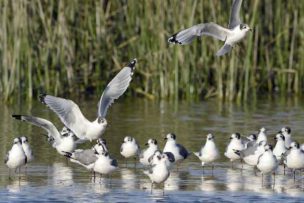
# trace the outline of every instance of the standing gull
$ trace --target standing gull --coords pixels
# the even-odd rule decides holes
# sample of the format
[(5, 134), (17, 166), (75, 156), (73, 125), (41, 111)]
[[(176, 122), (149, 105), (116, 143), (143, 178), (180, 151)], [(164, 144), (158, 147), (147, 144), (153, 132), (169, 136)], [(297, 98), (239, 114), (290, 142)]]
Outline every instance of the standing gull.
[(276, 143), (276, 144), (273, 150), (273, 153), (276, 157), (279, 162), (282, 159), (283, 155), (287, 150), (287, 148), (285, 146), (285, 136), (280, 132), (278, 132), (275, 137)]
[(185, 147), (180, 144), (176, 143), (176, 135), (173, 133), (168, 133), (164, 139), (167, 140), (165, 146), (163, 150), (164, 153), (169, 152), (173, 154), (175, 161), (176, 162), (181, 161), (187, 158), (190, 154), (186, 149)]
[(285, 160), (284, 162), (288, 168), (292, 169), (294, 174), (294, 181), (295, 179), (295, 174), (296, 170), (299, 170), (304, 168), (304, 151), (302, 150), (301, 149), (299, 143), (296, 142), (292, 142), (289, 149), (284, 155)]
[[(167, 180), (170, 174), (170, 172), (167, 166), (166, 162), (168, 161), (168, 157), (167, 154), (157, 155), (158, 162), (153, 165), (148, 171), (144, 171), (145, 174), (150, 178), (151, 182), (151, 192), (152, 194), (153, 185), (154, 183), (158, 184), (163, 183)], [(164, 192), (164, 186), (163, 188), (163, 194)]]
[(264, 150), (265, 148), (265, 152), (259, 156), (258, 162), (257, 164), (257, 168), (261, 171), (262, 175), (262, 185), (263, 183), (263, 176), (264, 174), (273, 173), (274, 177), (274, 182), (275, 180), (275, 170), (276, 170), (278, 166), (278, 162), (275, 155), (273, 154), (272, 150), (272, 146), (270, 145), (265, 145)]
[[(15, 138), (13, 142), (13, 145), (11, 149), (7, 154), (5, 159), (4, 162), (7, 166), (10, 169), (15, 169), (15, 173), (18, 168), (20, 173), (20, 167), (26, 164), (27, 162), (27, 158), (23, 149), (22, 146), (21, 142), (22, 142), (20, 138)], [(9, 178), (10, 176), (10, 171), (9, 172)]]
[(263, 141), (267, 142), (267, 138), (266, 131), (267, 131), (265, 127), (262, 127), (259, 131), (257, 139), (257, 141), (255, 142), (260, 143), (262, 141)]
[(241, 136), (239, 133), (233, 133), (230, 138), (230, 142), (227, 146), (226, 151), (224, 154), (226, 157), (230, 159), (232, 165), (234, 163), (232, 162), (241, 158), (240, 155), (236, 154), (235, 151), (238, 150), (240, 151), (244, 149), (245, 147), (242, 141)]
[[(127, 159), (127, 158), (134, 157), (136, 160), (136, 158), (139, 154), (140, 149), (139, 146), (136, 141), (135, 138), (128, 136), (126, 136), (121, 146), (120, 152), (123, 157)], [(136, 161), (135, 163), (135, 168), (136, 166)]]
[(111, 104), (123, 94), (126, 90), (130, 84), (137, 60), (133, 59), (130, 63), (119, 72), (110, 82), (105, 89), (100, 99), (98, 106), (98, 117), (92, 122), (85, 118), (80, 109), (78, 105), (71, 100), (69, 100), (62, 98), (49, 95), (40, 95), (40, 101), (47, 106), (53, 111), (57, 114), (66, 127), (70, 129), (79, 139), (84, 141), (89, 140), (91, 141), (99, 138), (104, 132), (106, 128), (107, 124), (106, 118), (107, 111)]
[(229, 22), (228, 28), (225, 28), (213, 22), (209, 23), (204, 23), (193, 26), (187, 29), (181, 31), (175, 34), (168, 39), (168, 42), (176, 44), (180, 44), (183, 45), (191, 43), (195, 37), (199, 37), (203, 35), (211, 36), (212, 37), (225, 42), (223, 47), (216, 53), (217, 56), (221, 56), (227, 54), (232, 49), (233, 45), (243, 39), (248, 31), (251, 31), (250, 27), (246, 24), (242, 23), (239, 16), (242, 0), (234, 0), (232, 5)]
[(194, 152), (194, 155), (198, 157), (202, 162), (203, 170), (206, 163), (212, 163), (212, 172), (214, 167), (213, 162), (219, 158), (219, 152), (216, 146), (214, 141), (214, 137), (212, 134), (208, 134), (207, 137), (205, 145), (203, 146), (199, 152)]
[(68, 131), (61, 134), (58, 130), (54, 125), (53, 123), (45, 119), (37, 117), (24, 115), (12, 115), (12, 117), (18, 120), (25, 121), (29, 123), (38, 127), (42, 128), (48, 132), (48, 140), (52, 143), (52, 147), (56, 149), (59, 154), (64, 155), (65, 153), (63, 152), (72, 152), (75, 150), (76, 146), (73, 133)]
[(145, 166), (149, 165), (149, 158), (154, 155), (154, 154), (158, 149), (157, 141), (154, 139), (149, 139), (147, 143), (144, 145), (146, 145), (149, 147), (141, 152), (139, 160), (141, 164), (145, 165)]
[(291, 128), (286, 126), (285, 128), (284, 126), (281, 130), (281, 131), (285, 138), (285, 147), (286, 147), (288, 148), (293, 141), (291, 137)]

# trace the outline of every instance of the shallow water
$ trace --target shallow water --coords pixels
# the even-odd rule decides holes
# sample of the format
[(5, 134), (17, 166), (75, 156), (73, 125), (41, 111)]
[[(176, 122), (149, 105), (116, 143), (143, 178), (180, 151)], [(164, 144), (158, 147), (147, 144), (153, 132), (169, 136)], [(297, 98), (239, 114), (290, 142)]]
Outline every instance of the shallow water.
[[(142, 147), (148, 138), (155, 138), (159, 141), (161, 149), (164, 145), (163, 136), (171, 131), (176, 133), (178, 142), (182, 144), (191, 151), (198, 151), (205, 140), (206, 134), (210, 132), (215, 135), (216, 143), (222, 154), (232, 132), (239, 132), (244, 135), (255, 132), (263, 126), (269, 129), (269, 140), (273, 142), (274, 133), (286, 125), (292, 128), (293, 138), (304, 144), (304, 108), (303, 99), (269, 98), (263, 98), (245, 105), (229, 104), (219, 102), (212, 100), (195, 103), (153, 102), (140, 99), (121, 99), (111, 107), (107, 118), (109, 125), (104, 137), (107, 141), (111, 154), (118, 159), (120, 169), (113, 174), (111, 180), (105, 177), (97, 178), (94, 183), (90, 173), (80, 166), (68, 162), (51, 147), (43, 135), (44, 131), (38, 128), (13, 119), (9, 116), (14, 113), (29, 114), (42, 117), (53, 121), (59, 128), (63, 127), (55, 114), (38, 102), (27, 104), (21, 103), (11, 106), (0, 104), (1, 115), (0, 120), (0, 155), (2, 164), (6, 153), (10, 149), (13, 138), (22, 135), (28, 135), (36, 159), (27, 168), (25, 173), (23, 168), (20, 175), (15, 174), (12, 180), (8, 180), (8, 170), (4, 164), (0, 165), (0, 202), (15, 201), (69, 201), (82, 202), (86, 201), (97, 202), (132, 202), (136, 201), (159, 202), (174, 202), (181, 201), (185, 202), (204, 201), (218, 202), (253, 201), (267, 202), (276, 201), (304, 201), (304, 180), (299, 173), (294, 181), (291, 172), (284, 176), (280, 167), (273, 186), (273, 177), (266, 176), (262, 185), (261, 174), (255, 176), (253, 170), (245, 165), (243, 171), (240, 164), (235, 164), (233, 170), (229, 161), (222, 155), (220, 159), (215, 165), (215, 169), (212, 174), (211, 168), (207, 167), (203, 171), (200, 163), (196, 157), (192, 156), (181, 164), (178, 169), (174, 168), (164, 187), (165, 194), (163, 195), (162, 186), (156, 186), (151, 194), (150, 190), (151, 184), (148, 178), (143, 173), (143, 167), (138, 164), (135, 170), (134, 161), (130, 160), (126, 165), (119, 152), (121, 142), (126, 135), (134, 136)], [(96, 105), (98, 98), (80, 102), (80, 107), (88, 118), (94, 119), (96, 113)], [(87, 143), (78, 147), (87, 149), (94, 143)], [(72, 99), (79, 101), (76, 97)]]

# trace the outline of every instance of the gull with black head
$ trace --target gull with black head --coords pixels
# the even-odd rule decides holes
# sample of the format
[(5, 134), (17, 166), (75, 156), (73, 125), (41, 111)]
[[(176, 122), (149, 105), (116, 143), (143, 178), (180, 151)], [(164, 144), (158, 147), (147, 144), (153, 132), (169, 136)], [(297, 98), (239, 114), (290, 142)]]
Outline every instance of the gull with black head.
[(214, 137), (212, 134), (208, 134), (207, 136), (205, 145), (203, 146), (199, 152), (194, 152), (194, 155), (198, 157), (201, 161), (202, 162), (203, 170), (206, 163), (212, 163), (212, 171), (213, 173), (214, 165), (214, 161), (218, 159), (220, 155), (219, 156), (219, 152), (216, 146), (214, 141)]
[(153, 139), (149, 139), (147, 143), (145, 145), (149, 147), (141, 151), (139, 158), (140, 163), (146, 166), (150, 165), (149, 162), (149, 158), (154, 155), (155, 151), (159, 150), (158, 149), (158, 147), (157, 140)]
[(107, 122), (106, 117), (108, 109), (115, 99), (118, 99), (128, 88), (132, 78), (137, 60), (133, 58), (130, 63), (119, 72), (110, 82), (106, 87), (99, 101), (98, 108), (98, 117), (92, 122), (85, 118), (80, 109), (78, 105), (71, 100), (44, 94), (40, 96), (40, 101), (47, 106), (58, 115), (60, 119), (66, 127), (70, 129), (80, 140), (87, 141), (87, 140), (91, 141), (99, 138), (104, 132), (107, 126)]
[(51, 146), (56, 149), (59, 154), (64, 155), (65, 153), (63, 152), (72, 152), (74, 151), (76, 147), (75, 138), (74, 134), (72, 132), (65, 128), (63, 129), (62, 133), (60, 133), (53, 123), (45, 119), (37, 117), (25, 115), (12, 115), (12, 117), (18, 120), (24, 121), (30, 124), (44, 129), (49, 134), (47, 134), (49, 142), (53, 145)]
[(26, 164), (27, 162), (27, 158), (25, 153), (22, 147), (22, 142), (21, 138), (15, 138), (13, 142), (13, 145), (11, 149), (7, 154), (5, 159), (4, 162), (7, 166), (9, 169), (9, 179), (10, 177), (10, 169), (15, 169), (15, 173), (19, 168), (19, 174), (20, 172), (20, 167)]
[(183, 145), (176, 143), (176, 135), (173, 133), (168, 133), (164, 139), (166, 140), (166, 143), (163, 150), (163, 153), (171, 153), (173, 156), (176, 163), (177, 163), (187, 158), (191, 153), (187, 151), (187, 150)]
[(226, 157), (230, 159), (231, 163), (231, 167), (233, 167), (233, 162), (241, 158), (239, 154), (235, 153), (236, 150), (241, 151), (246, 148), (245, 147), (243, 141), (242, 141), (240, 133), (233, 133), (230, 137), (230, 141), (226, 148), (226, 150), (224, 154)]
[[(120, 154), (124, 157), (126, 162), (125, 164), (127, 165), (127, 158), (129, 158), (134, 157), (135, 161), (140, 152), (140, 148), (135, 139), (136, 138), (134, 138), (130, 136), (126, 136), (123, 141), (120, 150)], [(136, 166), (136, 160), (135, 162), (135, 168)]]
[(243, 23), (240, 19), (239, 13), (241, 8), (242, 0), (234, 0), (232, 5), (229, 22), (228, 28), (225, 28), (217, 24), (212, 22), (195, 25), (187, 29), (181, 31), (175, 34), (168, 39), (168, 42), (176, 44), (184, 45), (189, 44), (197, 37), (205, 35), (210, 36), (214, 38), (225, 42), (221, 49), (217, 51), (216, 56), (221, 56), (227, 54), (232, 48), (235, 44), (241, 40), (246, 36), (247, 32), (252, 30), (248, 25)]

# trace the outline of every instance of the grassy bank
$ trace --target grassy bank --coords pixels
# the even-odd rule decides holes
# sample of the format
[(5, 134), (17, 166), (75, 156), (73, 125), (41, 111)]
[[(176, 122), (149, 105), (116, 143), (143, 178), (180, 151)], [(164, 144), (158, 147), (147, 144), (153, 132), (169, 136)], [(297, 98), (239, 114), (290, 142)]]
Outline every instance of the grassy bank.
[(132, 0), (126, 1), (78, 1), (74, 0), (52, 1), (0, 0), (0, 95), (3, 100), (10, 101), (20, 98), (30, 100), (41, 92), (60, 95), (72, 93), (81, 95), (85, 92), (101, 92), (110, 78), (132, 58), (137, 57), (139, 61), (136, 74), (128, 93), (150, 98), (183, 99), (193, 99), (215, 97), (222, 99), (243, 101), (259, 93), (270, 93), (277, 92), (286, 95), (290, 93), (301, 94), (304, 83), (304, 16), (299, 12), (304, 10), (304, 1), (244, 1), (241, 13), (243, 21), (254, 27), (254, 31), (227, 56), (218, 58), (214, 55), (223, 43), (206, 36), (188, 46), (176, 46), (167, 44), (167, 38), (177, 31), (198, 23), (212, 21), (227, 26), (232, 1), (209, 0), (203, 1), (194, 0), (184, 1), (171, 0), (143, 1)]

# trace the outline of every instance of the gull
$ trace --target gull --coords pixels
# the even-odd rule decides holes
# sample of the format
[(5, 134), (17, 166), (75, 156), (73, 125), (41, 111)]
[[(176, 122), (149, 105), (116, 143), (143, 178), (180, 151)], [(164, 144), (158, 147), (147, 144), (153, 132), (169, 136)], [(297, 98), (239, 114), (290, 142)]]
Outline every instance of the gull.
[(23, 137), (20, 137), (22, 147), (27, 159), (27, 163), (31, 162), (34, 158), (31, 148), (28, 142), (28, 138), (25, 136), (21, 136)]
[(94, 164), (93, 171), (98, 173), (102, 175), (106, 175), (110, 174), (118, 168), (118, 163), (116, 159), (111, 158), (108, 152), (105, 151), (100, 154), (98, 154), (96, 155), (98, 159), (96, 161)]
[(276, 140), (276, 144), (273, 150), (273, 153), (279, 161), (282, 160), (283, 156), (282, 155), (288, 150), (285, 146), (285, 136), (280, 132), (278, 132), (275, 137), (274, 139)]
[(159, 150), (158, 149), (157, 140), (153, 139), (149, 139), (147, 143), (144, 145), (146, 145), (149, 147), (141, 152), (139, 160), (140, 162), (141, 163), (146, 166), (149, 165), (150, 165), (149, 160), (150, 157), (154, 155), (155, 151)]
[(169, 43), (184, 45), (191, 43), (195, 37), (199, 37), (203, 35), (210, 36), (219, 40), (224, 41), (224, 45), (221, 49), (217, 51), (216, 56), (220, 56), (224, 55), (230, 51), (234, 45), (241, 40), (246, 36), (247, 32), (252, 30), (248, 25), (241, 22), (239, 15), (240, 10), (242, 2), (242, 0), (234, 0), (232, 5), (229, 22), (228, 28), (225, 28), (217, 24), (212, 22), (208, 23), (203, 23), (195, 25), (187, 29), (181, 31), (171, 36), (168, 40)]
[(284, 126), (281, 130), (281, 131), (285, 138), (285, 147), (286, 147), (288, 148), (293, 141), (291, 137), (291, 128), (286, 126), (285, 128)]
[(299, 143), (296, 142), (292, 142), (288, 151), (283, 155), (285, 160), (284, 163), (288, 168), (293, 169), (294, 175), (294, 181), (295, 179), (295, 171), (298, 170), (303, 169), (304, 167), (304, 151), (302, 150), (301, 149)]
[(75, 150), (75, 152), (71, 153), (65, 152), (64, 156), (68, 157), (71, 161), (72, 162), (76, 163), (84, 167), (88, 170), (94, 172), (94, 179), (95, 177), (95, 172), (99, 173), (100, 174), (109, 174), (111, 173), (118, 168), (117, 160), (110, 157), (109, 153), (102, 143), (100, 141), (97, 145), (99, 145), (100, 149), (96, 148), (96, 145), (91, 149), (83, 150)]
[(267, 128), (262, 127), (259, 131), (257, 139), (257, 141), (255, 142), (260, 143), (262, 141), (263, 141), (267, 142), (266, 129)]
[(71, 100), (44, 94), (40, 96), (40, 101), (47, 106), (58, 115), (60, 119), (64, 124), (68, 128), (81, 140), (85, 141), (89, 140), (90, 141), (97, 139), (103, 134), (107, 126), (107, 122), (105, 118), (109, 107), (114, 101), (114, 100), (119, 98), (127, 89), (131, 81), (137, 60), (133, 59), (130, 63), (119, 72), (110, 82), (106, 87), (100, 99), (98, 106), (98, 117), (92, 122), (85, 118), (80, 109), (78, 105)]
[(261, 141), (261, 142), (255, 144), (245, 149), (241, 150), (234, 150), (235, 153), (240, 156), (245, 163), (251, 166), (256, 166), (258, 162), (259, 157), (263, 152), (264, 154), (266, 142), (265, 141)]
[(64, 156), (68, 157), (69, 158), (71, 162), (76, 163), (80, 165), (88, 165), (93, 163), (96, 162), (97, 158), (96, 154), (101, 154), (104, 152), (108, 152), (108, 150), (106, 146), (106, 142), (103, 138), (99, 138), (98, 140), (97, 138), (97, 144), (95, 144), (92, 148), (88, 149), (77, 149), (73, 152), (64, 152)]
[[(19, 174), (20, 172), (20, 167), (26, 164), (27, 162), (27, 158), (25, 153), (22, 147), (22, 142), (20, 138), (15, 138), (13, 142), (13, 145), (11, 149), (7, 154), (5, 159), (4, 162), (7, 166), (10, 169), (15, 169), (15, 173), (19, 167)], [(10, 176), (10, 170), (9, 171), (9, 178)]]
[(168, 158), (167, 160), (166, 158), (166, 164), (169, 169), (173, 168), (172, 167), (172, 165), (175, 161), (174, 155), (170, 152), (166, 152), (162, 153), (160, 150), (156, 150), (152, 156), (150, 157), (149, 157), (148, 161), (150, 166), (152, 166), (158, 163), (159, 161), (160, 160), (156, 157), (160, 156), (160, 157), (164, 154), (166, 154)]
[(274, 154), (279, 162), (279, 164), (283, 164), (284, 170), (284, 176), (285, 174), (285, 170), (286, 166), (283, 161), (283, 156), (288, 149), (288, 148), (285, 147), (285, 137), (280, 130), (276, 135), (274, 139), (276, 140), (276, 144), (273, 150), (273, 154)]
[(241, 136), (239, 133), (233, 133), (230, 138), (230, 142), (227, 146), (226, 148), (226, 152), (223, 154), (227, 157), (227, 159), (228, 157), (233, 165), (233, 161), (240, 159), (240, 155), (236, 154), (235, 152), (236, 150), (240, 151), (244, 149), (245, 147), (242, 141)]
[(199, 152), (194, 152), (194, 155), (198, 157), (202, 162), (203, 170), (206, 163), (212, 163), (212, 172), (214, 167), (213, 162), (219, 158), (219, 152), (216, 146), (214, 141), (214, 137), (212, 134), (208, 134), (207, 137), (205, 145), (203, 146)]
[(264, 147), (265, 152), (259, 156), (257, 166), (257, 168), (261, 171), (262, 175), (262, 185), (263, 183), (263, 176), (264, 174), (273, 173), (274, 177), (274, 182), (275, 180), (275, 170), (276, 170), (278, 166), (278, 162), (275, 155), (273, 154), (272, 150), (272, 146), (267, 144)]
[(29, 123), (38, 127), (42, 128), (47, 131), (48, 135), (48, 140), (52, 143), (52, 147), (56, 149), (59, 154), (64, 155), (64, 152), (72, 152), (76, 149), (76, 144), (74, 140), (74, 134), (71, 132), (63, 130), (63, 134), (60, 134), (60, 133), (53, 123), (45, 119), (37, 117), (25, 115), (12, 115), (12, 117), (18, 120), (25, 121)]
[(187, 158), (190, 154), (186, 149), (185, 147), (181, 145), (176, 143), (176, 135), (173, 133), (168, 133), (164, 139), (167, 140), (163, 150), (164, 153), (169, 152), (173, 154), (175, 161), (176, 162), (181, 161)]
[[(136, 160), (136, 157), (139, 153), (140, 149), (139, 146), (134, 138), (129, 136), (127, 136), (125, 137), (120, 149), (120, 154), (125, 158), (135, 157)], [(136, 167), (136, 163), (135, 161), (135, 165)]]
[[(159, 155), (157, 156), (158, 162), (153, 165), (148, 171), (144, 171), (145, 174), (150, 178), (151, 182), (151, 192), (152, 194), (153, 185), (154, 183), (158, 184), (163, 183), (167, 180), (170, 175), (170, 172), (167, 166), (166, 162), (167, 162), (169, 158), (168, 158), (167, 154), (163, 153), (165, 154)], [(163, 195), (164, 193), (164, 186), (163, 188)]]

